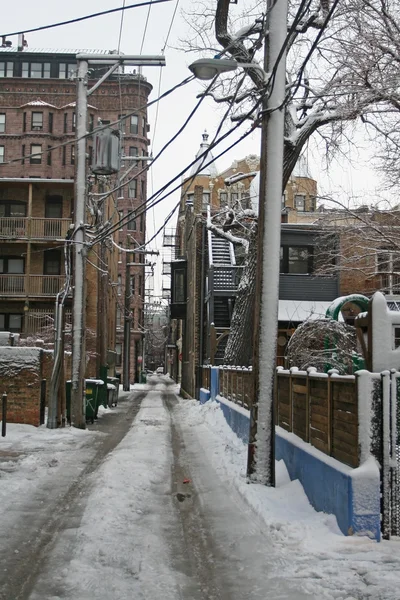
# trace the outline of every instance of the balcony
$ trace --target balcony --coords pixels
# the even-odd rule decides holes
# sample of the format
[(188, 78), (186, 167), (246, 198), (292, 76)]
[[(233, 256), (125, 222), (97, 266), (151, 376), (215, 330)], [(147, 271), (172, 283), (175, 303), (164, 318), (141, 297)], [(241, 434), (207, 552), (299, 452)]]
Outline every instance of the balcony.
[(0, 234), (3, 240), (5, 237), (11, 239), (41, 239), (45, 240), (60, 239), (64, 239), (71, 223), (71, 219), (29, 218), (21, 217), (2, 217), (0, 220)]
[(11, 296), (16, 297), (20, 296), (27, 297), (55, 297), (57, 293), (61, 290), (65, 282), (65, 276), (40, 275), (26, 275), (9, 274), (5, 275), (0, 275), (0, 296)]

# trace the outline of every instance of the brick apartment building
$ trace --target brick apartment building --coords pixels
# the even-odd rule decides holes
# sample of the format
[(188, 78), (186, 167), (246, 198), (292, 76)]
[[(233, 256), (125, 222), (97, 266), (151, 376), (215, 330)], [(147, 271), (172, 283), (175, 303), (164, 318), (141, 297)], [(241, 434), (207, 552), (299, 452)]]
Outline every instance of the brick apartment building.
[[(66, 276), (64, 252), (65, 239), (74, 220), (74, 209), (76, 70), (76, 50), (34, 50), (25, 45), (15, 46), (3, 39), (0, 58), (0, 331), (20, 332), (22, 336), (35, 335), (51, 327), (56, 295), (64, 285)], [(117, 250), (109, 239), (109, 243), (98, 244), (89, 252), (87, 270), (87, 345), (91, 376), (99, 360), (99, 338), (106, 335), (108, 362), (122, 364), (125, 273), (126, 253)], [(121, 69), (113, 74), (90, 96), (87, 129), (89, 133), (99, 124), (115, 123), (123, 115), (134, 113), (112, 127), (121, 129), (122, 156), (147, 156), (149, 142), (146, 106), (152, 87), (139, 73), (124, 73)], [(133, 166), (130, 183), (98, 204), (104, 222), (115, 222), (140, 205), (146, 199), (146, 172), (142, 170), (142, 161), (122, 163), (122, 170)], [(137, 357), (141, 353), (144, 291), (144, 272), (142, 255), (137, 254), (132, 261), (140, 263), (130, 269), (132, 331), (131, 340), (131, 380), (138, 368)], [(113, 238), (120, 246), (127, 247), (128, 238), (132, 249), (145, 242), (145, 218), (142, 214), (138, 219), (131, 219)], [(91, 177), (88, 191), (100, 193), (115, 186), (116, 177)], [(89, 70), (89, 89), (106, 71), (109, 66), (99, 64)], [(90, 175), (93, 139), (89, 134), (87, 141), (87, 174)], [(88, 223), (93, 225), (92, 233), (96, 231), (96, 222), (88, 213)], [(71, 293), (66, 302), (68, 320), (71, 304)], [(105, 61), (110, 52), (95, 50), (96, 54), (104, 54)]]

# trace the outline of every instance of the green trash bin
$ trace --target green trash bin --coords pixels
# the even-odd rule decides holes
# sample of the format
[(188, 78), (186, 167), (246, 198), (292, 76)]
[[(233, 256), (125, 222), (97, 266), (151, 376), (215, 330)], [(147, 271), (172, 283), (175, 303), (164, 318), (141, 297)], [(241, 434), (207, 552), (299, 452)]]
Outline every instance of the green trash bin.
[(140, 376), (140, 383), (146, 383), (147, 381), (147, 376), (145, 371), (141, 371)]
[[(98, 408), (99, 388), (105, 383), (101, 380), (93, 379), (85, 379), (85, 413), (86, 421), (91, 421), (93, 424), (98, 414)], [(71, 382), (69, 379), (66, 383), (66, 398), (67, 420), (70, 424), (71, 420)]]

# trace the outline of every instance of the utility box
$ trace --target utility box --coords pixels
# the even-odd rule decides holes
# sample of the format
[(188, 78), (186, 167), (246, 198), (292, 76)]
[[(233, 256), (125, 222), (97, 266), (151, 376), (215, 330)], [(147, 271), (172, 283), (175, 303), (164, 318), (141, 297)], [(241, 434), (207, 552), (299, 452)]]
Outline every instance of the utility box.
[(97, 175), (110, 175), (118, 172), (120, 168), (120, 132), (117, 130), (108, 128), (98, 132), (94, 136), (93, 156), (92, 167), (92, 172)]

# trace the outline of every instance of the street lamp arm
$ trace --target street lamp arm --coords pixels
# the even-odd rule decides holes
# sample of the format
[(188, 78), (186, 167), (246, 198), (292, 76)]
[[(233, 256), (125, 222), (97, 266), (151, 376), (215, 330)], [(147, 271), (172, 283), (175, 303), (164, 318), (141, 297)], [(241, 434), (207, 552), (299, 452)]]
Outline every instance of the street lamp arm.
[(270, 75), (264, 71), (264, 70), (259, 64), (251, 62), (252, 63), (241, 63), (233, 59), (215, 58), (203, 58), (195, 61), (188, 67), (196, 77), (201, 80), (210, 80), (221, 73), (233, 71), (240, 67), (246, 69), (253, 69), (258, 71), (261, 75), (264, 83), (268, 83), (270, 79)]

